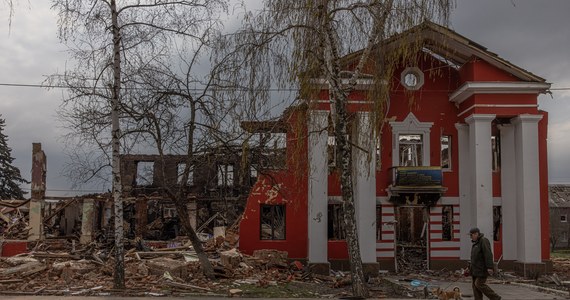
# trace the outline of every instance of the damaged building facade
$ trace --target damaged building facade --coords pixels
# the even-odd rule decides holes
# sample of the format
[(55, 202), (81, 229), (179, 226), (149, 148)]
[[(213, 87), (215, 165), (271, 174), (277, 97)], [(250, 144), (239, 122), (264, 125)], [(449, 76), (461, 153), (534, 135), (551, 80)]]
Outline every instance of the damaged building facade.
[[(430, 23), (426, 23), (385, 43), (386, 50), (405, 42), (408, 34), (419, 34), (424, 46), (415, 65), (403, 65), (394, 72), (385, 121), (375, 129), (367, 93), (372, 86), (371, 79), (361, 78), (349, 98), (350, 126), (350, 142), (353, 146), (353, 180), (357, 225), (362, 259), (367, 271), (403, 269), (413, 260), (420, 264), (419, 268), (439, 269), (465, 266), (470, 257), (471, 242), (467, 232), (476, 225), (492, 241), (495, 261), (499, 261), (499, 268), (515, 270), (525, 274), (547, 271), (550, 267), (546, 138), (548, 114), (538, 109), (537, 95), (547, 92), (550, 86), (545, 80), (499, 57), (480, 45), (446, 28)], [(250, 132), (286, 136), (282, 151), (287, 155), (281, 167), (268, 166), (252, 188), (240, 226), (240, 250), (248, 254), (257, 249), (269, 248), (288, 251), (290, 258), (305, 259), (315, 270), (327, 273), (331, 266), (347, 263), (348, 253), (342, 226), (342, 202), (339, 176), (334, 157), (334, 138), (330, 123), (331, 113), (326, 82), (315, 78), (315, 87), (321, 91), (316, 99), (307, 99), (306, 104), (287, 110), (280, 120), (271, 122), (244, 122), (243, 127)], [(347, 58), (347, 65), (358, 58), (357, 52)]]
[[(180, 224), (178, 213), (172, 199), (164, 190), (185, 188), (187, 196), (186, 201), (191, 225), (204, 240), (216, 235), (223, 235), (228, 227), (236, 228), (243, 211), (249, 190), (257, 176), (243, 159), (241, 146), (228, 146), (230, 145), (195, 154), (187, 181), (183, 183), (181, 174), (188, 162), (187, 155), (137, 155), (127, 154), (121, 155), (122, 186), (124, 207), (123, 214), (125, 237), (132, 241), (139, 239), (150, 241), (174, 241), (177, 237), (186, 235)], [(0, 229), (3, 239), (0, 239), (0, 255), (12, 255), (27, 251), (27, 241), (79, 239), (82, 244), (87, 244), (93, 241), (108, 243), (114, 240), (114, 216), (112, 195), (108, 193), (69, 197), (45, 196), (46, 187), (47, 159), (39, 143), (33, 143), (32, 191), (30, 200), (19, 200), (12, 203), (0, 203)]]

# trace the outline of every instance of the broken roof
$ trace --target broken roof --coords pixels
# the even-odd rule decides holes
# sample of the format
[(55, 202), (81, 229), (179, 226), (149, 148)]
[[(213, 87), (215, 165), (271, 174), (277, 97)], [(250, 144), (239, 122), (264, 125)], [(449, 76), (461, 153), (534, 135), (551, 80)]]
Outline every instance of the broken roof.
[[(461, 66), (475, 58), (483, 60), (495, 67), (509, 73), (523, 81), (530, 82), (547, 82), (544, 78), (538, 76), (500, 57), (483, 46), (469, 39), (446, 27), (427, 21), (399, 34), (394, 35), (382, 43), (385, 51), (389, 52), (403, 43), (411, 43), (419, 40), (422, 44), (423, 48), (444, 58), (454, 65)], [(350, 54), (345, 57), (346, 62), (351, 61), (359, 56), (362, 50)]]
[(550, 184), (549, 187), (549, 207), (570, 207), (570, 184)]

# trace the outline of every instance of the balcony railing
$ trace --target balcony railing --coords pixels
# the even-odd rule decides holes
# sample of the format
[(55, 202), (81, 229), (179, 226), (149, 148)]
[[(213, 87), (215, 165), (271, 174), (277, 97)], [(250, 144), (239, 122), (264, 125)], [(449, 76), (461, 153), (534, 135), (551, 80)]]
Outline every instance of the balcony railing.
[(391, 195), (397, 195), (401, 193), (433, 193), (442, 194), (448, 189), (443, 186), (443, 177), (442, 168), (438, 166), (420, 166), (416, 167), (391, 167), (391, 182), (389, 189)]

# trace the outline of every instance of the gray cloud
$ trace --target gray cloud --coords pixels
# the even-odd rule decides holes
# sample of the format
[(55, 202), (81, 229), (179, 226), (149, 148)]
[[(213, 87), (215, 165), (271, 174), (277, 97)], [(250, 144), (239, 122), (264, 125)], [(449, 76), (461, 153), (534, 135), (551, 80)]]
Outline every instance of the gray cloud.
[[(570, 19), (567, 15), (570, 10), (570, 1), (562, 0), (537, 1), (532, 0), (460, 0), (452, 16), (452, 28), (462, 35), (479, 43), (506, 59), (552, 82), (554, 87), (570, 87), (570, 61), (569, 57), (570, 41)], [(61, 175), (61, 170), (67, 159), (63, 153), (63, 146), (59, 138), (64, 134), (55, 117), (57, 108), (61, 102), (62, 91), (37, 88), (8, 87), (0, 86), (0, 112), (6, 120), (6, 130), (16, 163), (25, 178), (30, 178), (31, 142), (41, 142), (48, 158), (48, 188), (52, 193), (72, 195), (77, 193), (58, 191), (70, 189), (70, 184)], [(30, 5), (20, 5), (13, 20), (12, 29), (8, 30), (7, 22), (0, 23), (0, 37), (4, 40), (0, 45), (0, 83), (24, 83), (39, 84), (44, 80), (44, 76), (64, 70), (66, 62), (65, 47), (60, 44), (57, 38), (57, 15), (49, 9), (50, 1), (31, 1)], [(570, 157), (567, 150), (570, 146), (568, 139), (570, 135), (570, 91), (553, 91), (554, 100), (549, 96), (540, 96), (540, 107), (550, 112), (549, 142), (549, 175), (552, 182), (570, 182)], [(248, 9), (258, 9), (259, 0), (245, 2)], [(4, 9), (0, 14), (0, 20), (7, 20), (7, 13)], [(230, 21), (225, 24), (238, 25), (239, 21)]]

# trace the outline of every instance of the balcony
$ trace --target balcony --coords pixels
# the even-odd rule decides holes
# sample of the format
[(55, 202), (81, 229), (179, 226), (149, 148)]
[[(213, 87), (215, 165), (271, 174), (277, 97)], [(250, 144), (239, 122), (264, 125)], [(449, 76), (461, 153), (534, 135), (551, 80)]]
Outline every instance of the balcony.
[(443, 186), (443, 179), (442, 168), (437, 166), (420, 166), (418, 167), (394, 167), (390, 168), (391, 172), (391, 181), (388, 190), (390, 196), (399, 196), (402, 194), (434, 194), (441, 195), (448, 189)]

